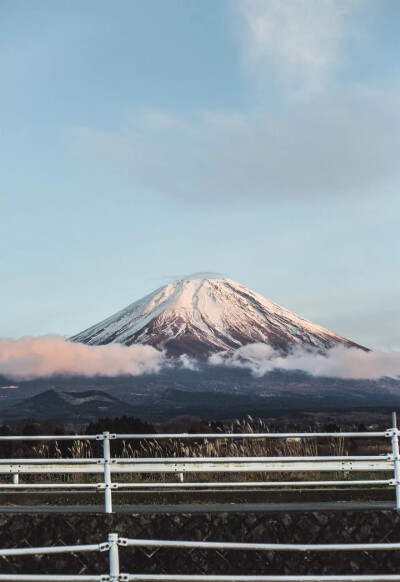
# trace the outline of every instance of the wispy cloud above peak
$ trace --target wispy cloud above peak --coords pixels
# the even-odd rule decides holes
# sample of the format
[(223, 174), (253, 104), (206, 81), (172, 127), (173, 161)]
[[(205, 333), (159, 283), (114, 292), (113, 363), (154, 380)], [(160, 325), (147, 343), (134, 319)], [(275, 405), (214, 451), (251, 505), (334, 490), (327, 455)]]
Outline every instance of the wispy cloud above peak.
[(226, 112), (200, 114), (187, 122), (184, 118), (167, 132), (161, 127), (142, 125), (140, 132), (129, 126), (117, 131), (104, 131), (87, 127), (75, 128), (72, 134), (74, 145), (81, 154), (94, 156), (102, 162), (97, 165), (103, 169), (110, 164), (137, 189), (181, 200), (183, 204), (236, 203), (247, 205), (249, 200), (274, 201), (285, 199), (324, 198), (328, 196), (360, 198), (384, 183), (398, 183), (399, 118), (394, 92), (354, 91), (343, 97), (334, 92), (319, 101), (305, 102), (280, 117)]
[(166, 130), (179, 128), (183, 127), (184, 123), (182, 119), (168, 112), (157, 109), (144, 108), (131, 112), (128, 116), (132, 126), (135, 128), (159, 130)]
[(165, 275), (162, 277), (158, 277), (149, 279), (149, 281), (153, 280), (154, 281), (172, 282), (178, 280), (188, 280), (219, 279), (223, 279), (228, 277), (227, 273), (223, 273), (214, 271), (199, 271), (194, 273), (186, 274)]
[(319, 93), (327, 85), (341, 61), (342, 45), (347, 33), (346, 15), (365, 0), (238, 0), (237, 9), (244, 23), (242, 40), (245, 64), (263, 81), (273, 71), (284, 85), (301, 94)]

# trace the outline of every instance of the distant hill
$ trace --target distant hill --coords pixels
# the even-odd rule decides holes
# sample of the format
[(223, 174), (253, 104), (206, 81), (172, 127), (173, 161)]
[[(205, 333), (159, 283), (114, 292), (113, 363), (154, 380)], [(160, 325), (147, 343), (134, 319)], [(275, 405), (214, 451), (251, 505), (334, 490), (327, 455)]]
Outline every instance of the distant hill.
[(106, 416), (112, 417), (126, 415), (152, 421), (160, 421), (183, 415), (194, 415), (207, 420), (218, 420), (242, 418), (248, 414), (255, 416), (281, 416), (288, 413), (326, 411), (397, 410), (400, 405), (400, 381), (385, 377), (379, 381), (365, 380), (349, 380), (315, 377), (302, 372), (276, 370), (261, 378), (253, 378), (248, 370), (202, 366), (201, 372), (172, 368), (156, 374), (135, 377), (125, 376), (113, 378), (62, 377), (21, 381), (17, 389), (1, 389), (10, 384), (10, 379), (0, 377), (0, 421), (30, 417), (38, 419), (58, 419), (71, 422), (82, 423)]
[(33, 418), (37, 420), (52, 419), (58, 419), (69, 422), (87, 422), (95, 420), (101, 417), (111, 417), (120, 416), (126, 414), (133, 414), (134, 410), (133, 406), (111, 395), (99, 390), (79, 391), (81, 392), (69, 391), (58, 391), (54, 389), (49, 389), (34, 396), (21, 401), (3, 411), (2, 416), (4, 420), (10, 419)]

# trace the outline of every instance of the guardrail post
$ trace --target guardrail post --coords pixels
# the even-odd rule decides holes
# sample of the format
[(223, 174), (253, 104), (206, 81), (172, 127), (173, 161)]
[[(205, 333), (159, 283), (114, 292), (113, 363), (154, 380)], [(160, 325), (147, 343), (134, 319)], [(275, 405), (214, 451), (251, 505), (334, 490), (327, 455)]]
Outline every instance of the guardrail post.
[(108, 536), (108, 541), (110, 546), (109, 549), (109, 556), (110, 578), (111, 582), (116, 582), (120, 579), (119, 557), (118, 538), (118, 534), (114, 533), (110, 533)]
[(180, 472), (176, 475), (178, 475), (178, 478), (179, 482), (183, 483), (184, 481), (184, 473), (182, 472)]
[(19, 474), (17, 473), (13, 473), (12, 476), (13, 484), (17, 485), (18, 483), (19, 485)]
[(399, 449), (399, 445), (397, 423), (397, 417), (396, 412), (392, 412), (392, 439), (391, 437), (392, 444), (392, 448), (394, 468), (395, 489), (396, 493), (396, 508), (400, 510), (400, 468)]
[(103, 453), (104, 475), (105, 499), (105, 513), (112, 513), (112, 488), (111, 473), (110, 462), (111, 458), (110, 453), (110, 432), (103, 432)]

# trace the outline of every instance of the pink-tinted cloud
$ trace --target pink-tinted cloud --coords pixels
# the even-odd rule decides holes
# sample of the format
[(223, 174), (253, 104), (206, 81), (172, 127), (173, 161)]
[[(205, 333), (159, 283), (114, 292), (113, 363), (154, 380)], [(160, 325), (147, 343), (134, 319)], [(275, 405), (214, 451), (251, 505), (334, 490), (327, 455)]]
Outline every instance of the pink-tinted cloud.
[[(155, 373), (172, 364), (166, 360), (164, 353), (150, 346), (136, 344), (129, 347), (118, 344), (110, 344), (103, 346), (91, 346), (70, 342), (59, 336), (43, 336), (38, 338), (26, 337), (17, 340), (7, 339), (0, 339), (0, 374), (17, 380), (58, 375), (107, 376), (130, 375), (135, 376), (147, 373)], [(377, 379), (385, 376), (400, 377), (400, 352), (366, 352), (354, 348), (350, 349), (340, 346), (333, 348), (325, 355), (310, 351), (298, 350), (284, 358), (270, 346), (258, 343), (241, 347), (232, 353), (221, 352), (211, 356), (208, 360), (210, 364), (249, 369), (256, 377), (261, 377), (273, 369), (299, 370), (318, 376), (354, 379)], [(199, 368), (196, 361), (184, 355), (176, 363), (177, 367), (183, 367), (195, 370)]]
[(210, 357), (209, 362), (214, 365), (225, 365), (231, 367), (245, 368), (250, 370), (255, 376), (260, 377), (273, 369), (294, 370), (300, 370), (316, 376), (333, 377), (346, 379), (377, 379), (387, 376), (396, 378), (400, 376), (400, 353), (395, 351), (387, 352), (376, 351), (366, 352), (360, 349), (338, 346), (329, 350), (326, 355), (311, 351), (298, 350), (286, 357), (282, 357), (279, 353), (268, 345), (256, 343), (241, 347), (232, 354), (220, 353)]
[(135, 376), (140, 374), (158, 372), (165, 363), (164, 354), (151, 346), (137, 345), (128, 347), (117, 344), (111, 344), (103, 346), (89, 346), (82, 344), (69, 342), (59, 336), (44, 336), (40, 337), (25, 337), (17, 340), (7, 339), (0, 339), (0, 374), (17, 379), (28, 379), (38, 377), (47, 377), (59, 374), (90, 376), (100, 375), (105, 376), (131, 375)]

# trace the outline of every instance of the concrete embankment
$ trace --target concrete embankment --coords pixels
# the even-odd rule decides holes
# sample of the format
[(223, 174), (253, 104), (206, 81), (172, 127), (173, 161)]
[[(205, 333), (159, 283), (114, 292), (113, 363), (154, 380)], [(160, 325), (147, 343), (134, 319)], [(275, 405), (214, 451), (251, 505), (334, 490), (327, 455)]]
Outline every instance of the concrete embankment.
[[(107, 540), (108, 533), (114, 532), (123, 537), (138, 538), (221, 541), (228, 542), (315, 543), (353, 543), (396, 542), (400, 541), (400, 516), (398, 511), (364, 507), (363, 511), (340, 502), (336, 507), (315, 510), (298, 507), (296, 511), (282, 506), (278, 508), (238, 511), (233, 506), (230, 511), (213, 511), (211, 506), (191, 512), (157, 510), (135, 513), (130, 512), (107, 515), (100, 513), (54, 513), (50, 514), (28, 513), (0, 513), (0, 548), (35, 546), (88, 544)], [(193, 550), (166, 548), (155, 551), (137, 548), (120, 548), (121, 572), (203, 574), (285, 574), (301, 576), (308, 574), (349, 574), (398, 573), (400, 569), (400, 551), (306, 553)], [(88, 574), (108, 572), (108, 553), (0, 558), (0, 573)]]

